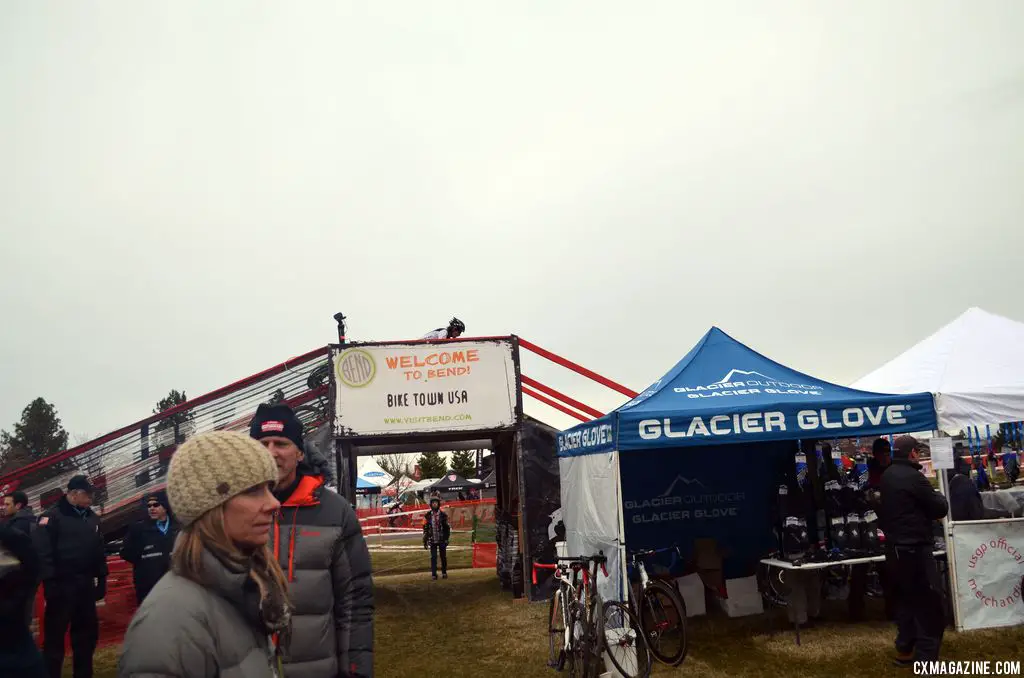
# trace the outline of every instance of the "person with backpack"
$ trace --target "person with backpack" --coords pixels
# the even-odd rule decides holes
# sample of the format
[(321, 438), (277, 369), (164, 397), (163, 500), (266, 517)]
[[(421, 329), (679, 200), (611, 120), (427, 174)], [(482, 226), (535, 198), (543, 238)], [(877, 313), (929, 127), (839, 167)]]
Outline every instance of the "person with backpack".
[(430, 549), (431, 559), (431, 572), (433, 580), (437, 580), (437, 572), (438, 556), (440, 558), (442, 578), (447, 579), (447, 560), (446, 551), (450, 536), (450, 526), (447, 515), (440, 510), (441, 502), (439, 494), (435, 492), (430, 498), (430, 509), (424, 517), (423, 538), (424, 549)]
[(455, 339), (460, 337), (465, 331), (465, 326), (463, 322), (457, 318), (452, 318), (446, 328), (438, 328), (429, 332), (422, 337), (423, 340), (436, 340)]

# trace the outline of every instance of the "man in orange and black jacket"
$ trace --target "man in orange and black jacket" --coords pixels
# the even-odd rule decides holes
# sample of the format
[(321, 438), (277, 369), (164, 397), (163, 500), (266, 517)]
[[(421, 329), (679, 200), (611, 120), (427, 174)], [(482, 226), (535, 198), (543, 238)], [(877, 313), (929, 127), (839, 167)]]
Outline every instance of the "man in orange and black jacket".
[(281, 503), (272, 532), (270, 545), (288, 581), (289, 595), (295, 608), (292, 618), (291, 642), (284, 660), (284, 678), (373, 678), (373, 625), (374, 605), (370, 557), (357, 517), (348, 501), (325, 487), (325, 479), (306, 464), (301, 424), (291, 409), (284, 405), (261, 405), (250, 425), (250, 435), (265, 445), (275, 460), (279, 475), (274, 494)]

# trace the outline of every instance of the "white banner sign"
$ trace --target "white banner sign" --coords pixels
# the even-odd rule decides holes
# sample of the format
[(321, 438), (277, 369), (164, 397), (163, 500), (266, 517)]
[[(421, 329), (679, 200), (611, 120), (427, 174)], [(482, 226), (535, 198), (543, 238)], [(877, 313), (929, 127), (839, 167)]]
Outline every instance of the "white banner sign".
[(953, 546), (955, 558), (958, 594), (957, 602), (961, 625), (967, 630), (1024, 624), (1024, 602), (1022, 598), (1022, 580), (1024, 576), (1024, 521), (1007, 522), (986, 522), (978, 524), (967, 522), (953, 523)]
[(336, 397), (335, 434), (341, 436), (365, 436), (413, 433), (482, 430), (508, 427), (515, 423), (516, 383), (512, 340), (478, 341), (352, 346), (332, 351)]

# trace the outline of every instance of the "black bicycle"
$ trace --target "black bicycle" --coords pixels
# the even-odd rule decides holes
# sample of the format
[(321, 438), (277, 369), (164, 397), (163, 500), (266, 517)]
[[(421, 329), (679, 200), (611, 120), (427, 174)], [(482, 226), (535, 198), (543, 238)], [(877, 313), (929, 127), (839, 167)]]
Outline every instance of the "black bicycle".
[(656, 554), (673, 551), (679, 557), (679, 547), (673, 546), (668, 548), (633, 551), (630, 555), (632, 565), (639, 577), (639, 593), (630, 598), (651, 652), (658, 661), (671, 666), (677, 666), (685, 659), (688, 649), (686, 605), (677, 589), (666, 581), (650, 577), (643, 559)]

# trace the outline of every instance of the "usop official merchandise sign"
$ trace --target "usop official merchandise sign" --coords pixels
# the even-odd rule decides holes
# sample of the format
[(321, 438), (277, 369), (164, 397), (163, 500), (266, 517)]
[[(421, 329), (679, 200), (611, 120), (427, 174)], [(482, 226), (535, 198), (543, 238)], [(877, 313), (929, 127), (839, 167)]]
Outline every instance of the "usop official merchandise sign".
[(516, 379), (512, 340), (358, 345), (332, 348), (333, 379), (336, 399), (335, 434), (339, 436), (362, 436), (498, 429), (514, 426), (516, 407)]
[(968, 522), (955, 523), (953, 527), (953, 540), (957, 580), (960, 623), (967, 630), (1024, 624), (1024, 601), (1022, 597), (1022, 580), (1024, 576), (1024, 521), (994, 521), (975, 524)]

